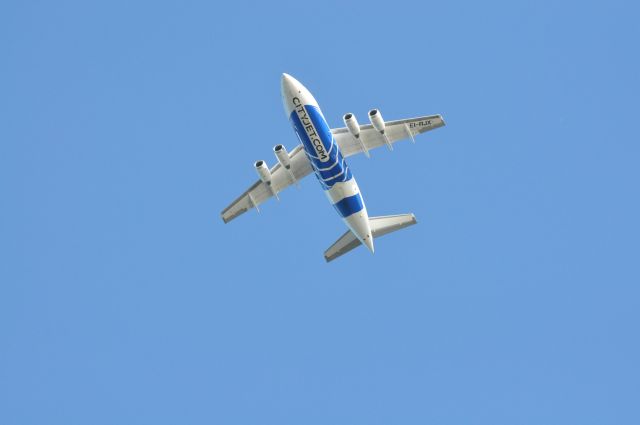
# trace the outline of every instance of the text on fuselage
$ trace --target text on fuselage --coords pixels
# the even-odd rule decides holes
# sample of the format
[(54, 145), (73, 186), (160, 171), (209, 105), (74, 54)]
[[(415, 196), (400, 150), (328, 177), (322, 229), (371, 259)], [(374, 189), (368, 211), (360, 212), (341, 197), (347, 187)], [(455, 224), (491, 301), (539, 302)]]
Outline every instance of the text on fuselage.
[(314, 148), (318, 158), (320, 161), (325, 162), (329, 160), (326, 150), (309, 117), (304, 106), (298, 97), (294, 97), (292, 100), (295, 107), (295, 110), (310, 141)]

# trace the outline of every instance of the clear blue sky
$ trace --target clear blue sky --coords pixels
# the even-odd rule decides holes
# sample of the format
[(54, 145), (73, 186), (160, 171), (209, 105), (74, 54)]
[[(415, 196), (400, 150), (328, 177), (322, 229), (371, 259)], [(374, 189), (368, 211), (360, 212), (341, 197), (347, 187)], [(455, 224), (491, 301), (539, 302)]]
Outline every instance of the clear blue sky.
[[(75, 2), (4, 1), (0, 9), (0, 424), (510, 424), (640, 424), (640, 192), (638, 117), (640, 109), (639, 9), (635, 2), (301, 2)], [(218, 213), (257, 178), (251, 163), (260, 158), (275, 162), (271, 147), (281, 142), (290, 149), (297, 143), (280, 103), (280, 73), (290, 72), (314, 93), (331, 125), (339, 126), (344, 112), (355, 112), (362, 122), (368, 109), (378, 106), (387, 120), (441, 112), (449, 125), (389, 151), (349, 160), (371, 215), (415, 212), (420, 224), (377, 241), (375, 257), (362, 248), (327, 266), (321, 254), (345, 229), (313, 177), (264, 205), (261, 215), (252, 211), (225, 226)]]

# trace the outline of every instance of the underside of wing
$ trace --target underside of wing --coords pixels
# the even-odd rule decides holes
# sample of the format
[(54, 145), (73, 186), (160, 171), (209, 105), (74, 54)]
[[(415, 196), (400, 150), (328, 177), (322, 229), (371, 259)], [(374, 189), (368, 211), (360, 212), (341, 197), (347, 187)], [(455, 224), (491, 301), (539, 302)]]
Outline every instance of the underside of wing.
[(433, 129), (444, 126), (445, 122), (441, 115), (430, 115), (425, 116), (394, 121), (385, 122), (382, 127), (376, 128), (371, 124), (359, 126), (359, 132), (356, 136), (346, 127), (331, 130), (333, 135), (341, 150), (343, 156), (347, 157), (359, 153), (366, 153), (370, 150), (385, 145), (392, 149), (392, 145), (396, 142), (405, 139), (409, 139), (413, 141), (415, 136)]
[(290, 164), (289, 168), (284, 167), (278, 162), (270, 171), (270, 180), (268, 183), (258, 180), (246, 191), (221, 212), (222, 219), (226, 223), (237, 217), (243, 213), (253, 208), (258, 208), (258, 206), (273, 196), (275, 196), (284, 189), (308, 175), (312, 170), (310, 163), (304, 152), (302, 145), (298, 145), (289, 156)]

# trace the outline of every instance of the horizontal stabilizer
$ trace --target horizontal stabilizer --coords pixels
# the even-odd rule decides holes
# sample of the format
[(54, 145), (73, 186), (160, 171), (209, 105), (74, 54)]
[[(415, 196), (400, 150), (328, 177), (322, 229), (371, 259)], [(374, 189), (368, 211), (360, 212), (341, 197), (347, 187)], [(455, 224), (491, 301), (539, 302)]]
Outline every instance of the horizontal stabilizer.
[[(413, 214), (402, 214), (398, 215), (374, 217), (369, 219), (373, 237), (376, 238), (412, 225), (418, 222)], [(362, 244), (354, 233), (349, 230), (338, 239), (330, 248), (325, 251), (324, 256), (327, 262), (329, 262), (341, 256)]]
[(413, 213), (409, 214), (404, 214), (387, 216), (383, 216), (370, 218), (370, 224), (372, 232), (374, 238), (376, 238), (412, 225), (418, 223)]

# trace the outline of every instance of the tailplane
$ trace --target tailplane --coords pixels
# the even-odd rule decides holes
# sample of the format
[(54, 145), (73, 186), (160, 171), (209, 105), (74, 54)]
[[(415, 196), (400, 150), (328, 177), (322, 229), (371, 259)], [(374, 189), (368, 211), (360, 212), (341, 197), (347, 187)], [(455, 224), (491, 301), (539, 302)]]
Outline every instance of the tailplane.
[[(374, 217), (370, 217), (369, 220), (373, 238), (376, 238), (412, 225), (417, 223), (415, 216), (411, 214), (405, 214), (386, 216)], [(362, 244), (354, 233), (349, 230), (338, 239), (330, 248), (325, 251), (324, 256), (327, 262), (329, 262), (341, 256)]]

